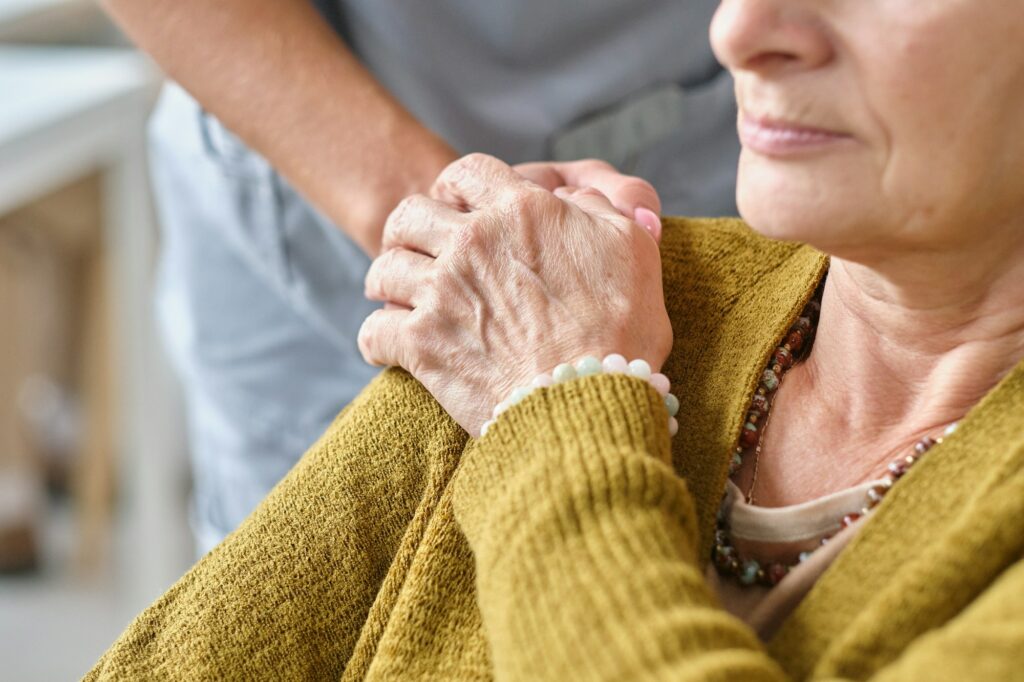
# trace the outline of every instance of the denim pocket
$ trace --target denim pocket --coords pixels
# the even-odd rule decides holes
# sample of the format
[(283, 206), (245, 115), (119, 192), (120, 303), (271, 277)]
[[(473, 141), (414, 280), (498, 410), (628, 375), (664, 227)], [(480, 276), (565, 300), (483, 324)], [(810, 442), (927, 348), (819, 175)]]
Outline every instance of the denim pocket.
[(204, 110), (197, 109), (198, 127), (202, 148), (217, 177), (210, 190), (220, 195), (208, 197), (213, 202), (228, 202), (232, 205), (231, 219), (221, 225), (239, 249), (243, 251), (253, 265), (274, 281), (275, 286), (287, 286), (292, 278), (284, 225), (285, 214), (283, 181), (265, 158), (251, 149), (216, 118)]

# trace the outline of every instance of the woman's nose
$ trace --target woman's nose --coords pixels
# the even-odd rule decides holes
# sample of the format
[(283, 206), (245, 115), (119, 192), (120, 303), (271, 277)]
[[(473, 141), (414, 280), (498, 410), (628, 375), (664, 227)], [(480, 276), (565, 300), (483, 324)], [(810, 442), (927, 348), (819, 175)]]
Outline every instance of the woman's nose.
[(715, 14), (711, 27), (711, 39), (714, 52), (721, 63), (732, 72), (751, 71), (764, 75), (804, 70), (820, 66), (832, 59), (833, 47), (821, 17), (814, 13), (815, 1), (791, 0), (723, 0)]

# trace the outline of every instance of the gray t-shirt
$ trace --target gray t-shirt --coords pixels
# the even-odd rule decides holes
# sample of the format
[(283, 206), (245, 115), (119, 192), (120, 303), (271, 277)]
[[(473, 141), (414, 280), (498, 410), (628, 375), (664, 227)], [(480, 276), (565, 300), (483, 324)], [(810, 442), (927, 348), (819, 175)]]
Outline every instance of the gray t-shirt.
[[(513, 2), (470, 0), (339, 0), (337, 7), (346, 41), (385, 87), (421, 120), (462, 152), (485, 151), (510, 162), (597, 156), (651, 180), (661, 192), (668, 212), (693, 214), (734, 213), (733, 190), (736, 157), (735, 114), (731, 82), (713, 56), (707, 33), (718, 0), (624, 2), (620, 0), (520, 0)], [(590, 130), (573, 131), (582, 124)]]

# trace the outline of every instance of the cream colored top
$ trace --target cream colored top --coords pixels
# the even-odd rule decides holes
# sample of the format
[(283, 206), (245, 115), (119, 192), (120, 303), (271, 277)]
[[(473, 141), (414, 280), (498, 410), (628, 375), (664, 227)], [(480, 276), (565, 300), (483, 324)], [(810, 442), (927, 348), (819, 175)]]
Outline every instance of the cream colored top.
[(760, 586), (743, 587), (736, 580), (721, 577), (713, 565), (708, 566), (707, 580), (718, 595), (724, 608), (749, 624), (765, 642), (769, 640), (783, 620), (790, 614), (853, 536), (865, 519), (860, 519), (834, 536), (824, 547), (820, 547), (821, 539), (838, 528), (840, 519), (848, 514), (860, 512), (866, 505), (867, 491), (880, 481), (871, 481), (796, 505), (777, 508), (760, 507), (748, 504), (739, 488), (730, 480), (727, 485), (724, 509), (733, 542), (741, 556), (755, 556), (761, 559), (789, 562), (797, 557), (800, 552), (817, 549), (808, 559), (792, 569), (784, 579), (772, 589)]

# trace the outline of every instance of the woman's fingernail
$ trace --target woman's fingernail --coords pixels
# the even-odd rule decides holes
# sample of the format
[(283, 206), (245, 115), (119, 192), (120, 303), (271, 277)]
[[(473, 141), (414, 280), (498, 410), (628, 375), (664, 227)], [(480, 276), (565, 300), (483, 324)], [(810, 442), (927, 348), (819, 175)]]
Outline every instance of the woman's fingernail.
[(636, 222), (649, 231), (650, 234), (658, 241), (660, 241), (662, 230), (662, 224), (658, 215), (649, 209), (641, 207), (636, 209), (634, 214), (634, 218)]

